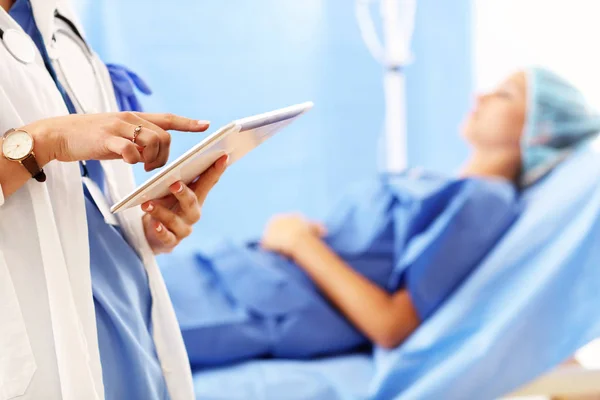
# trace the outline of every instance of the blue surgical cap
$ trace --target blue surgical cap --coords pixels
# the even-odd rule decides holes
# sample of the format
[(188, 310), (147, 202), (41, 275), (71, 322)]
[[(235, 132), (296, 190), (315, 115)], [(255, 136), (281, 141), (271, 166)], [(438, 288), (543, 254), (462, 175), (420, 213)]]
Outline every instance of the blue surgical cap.
[(559, 163), (579, 145), (600, 131), (600, 114), (590, 107), (583, 94), (570, 83), (553, 72), (539, 67), (533, 67), (526, 70), (527, 90), (527, 117), (521, 142), (522, 154), (522, 170), (519, 182), (522, 187), (529, 186), (545, 175)]

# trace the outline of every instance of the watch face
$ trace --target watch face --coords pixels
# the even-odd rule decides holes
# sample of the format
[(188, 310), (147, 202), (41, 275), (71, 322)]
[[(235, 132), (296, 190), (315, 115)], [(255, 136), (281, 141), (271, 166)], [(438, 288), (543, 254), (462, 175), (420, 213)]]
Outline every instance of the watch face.
[(22, 131), (15, 131), (8, 134), (4, 139), (2, 145), (2, 150), (4, 155), (8, 158), (12, 160), (20, 160), (24, 158), (30, 154), (33, 149), (33, 139), (29, 133)]

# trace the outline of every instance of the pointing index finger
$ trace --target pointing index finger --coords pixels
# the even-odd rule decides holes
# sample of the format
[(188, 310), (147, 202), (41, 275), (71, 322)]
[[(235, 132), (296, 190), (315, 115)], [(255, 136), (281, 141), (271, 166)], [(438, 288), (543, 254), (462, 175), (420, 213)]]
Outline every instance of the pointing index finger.
[(196, 120), (168, 113), (164, 114), (148, 113), (136, 113), (139, 117), (158, 126), (164, 130), (172, 130), (186, 132), (203, 132), (207, 130), (210, 124), (210, 121), (200, 120)]

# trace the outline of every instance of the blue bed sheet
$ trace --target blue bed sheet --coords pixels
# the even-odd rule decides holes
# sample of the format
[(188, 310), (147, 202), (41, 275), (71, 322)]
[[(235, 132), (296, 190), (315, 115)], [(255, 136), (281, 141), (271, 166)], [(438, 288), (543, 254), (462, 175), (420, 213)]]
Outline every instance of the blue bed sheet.
[(196, 398), (204, 400), (352, 400), (367, 399), (369, 395), (368, 391), (374, 368), (371, 356), (367, 354), (357, 354), (310, 361), (268, 360), (252, 361), (232, 367), (214, 369), (195, 373), (194, 380)]

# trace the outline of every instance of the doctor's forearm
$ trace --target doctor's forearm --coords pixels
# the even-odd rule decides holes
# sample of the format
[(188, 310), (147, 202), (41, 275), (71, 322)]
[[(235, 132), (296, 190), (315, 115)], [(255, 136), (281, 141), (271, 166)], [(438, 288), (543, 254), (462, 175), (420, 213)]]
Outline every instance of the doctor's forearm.
[[(115, 113), (83, 114), (61, 116), (39, 120), (21, 128), (33, 137), (35, 156), (39, 167), (43, 167), (52, 160), (67, 162), (87, 160), (115, 160), (120, 159), (132, 165), (143, 161), (146, 171), (162, 167), (168, 159), (171, 137), (167, 130), (194, 132), (202, 132), (208, 128), (208, 123), (169, 114), (159, 114), (119, 112)], [(24, 167), (17, 162), (0, 157), (0, 184), (5, 197), (10, 196), (28, 181), (31, 177)], [(139, 134), (138, 143), (134, 142), (134, 137)]]
[(407, 291), (402, 290), (392, 296), (356, 272), (342, 260), (319, 238), (311, 236), (299, 242), (294, 254), (294, 260), (304, 269), (323, 292), (357, 328), (378, 345), (388, 348), (396, 347), (417, 328), (420, 323), (417, 314)]

